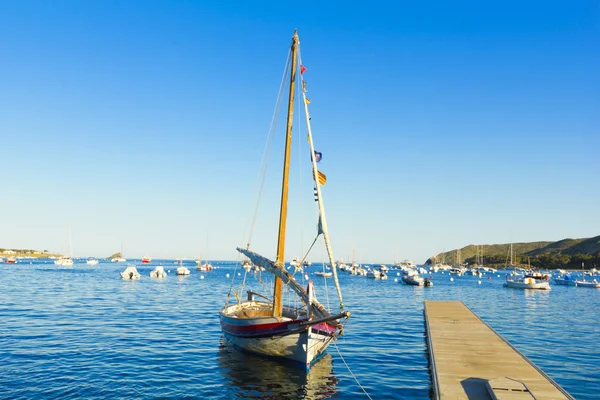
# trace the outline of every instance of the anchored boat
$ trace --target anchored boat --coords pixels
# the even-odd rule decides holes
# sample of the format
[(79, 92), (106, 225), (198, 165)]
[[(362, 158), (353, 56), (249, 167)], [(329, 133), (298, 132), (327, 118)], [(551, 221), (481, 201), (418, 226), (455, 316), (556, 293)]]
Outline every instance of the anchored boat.
[[(343, 324), (350, 316), (349, 312), (345, 311), (337, 275), (336, 266), (328, 234), (321, 187), (325, 182), (325, 175), (318, 170), (317, 163), (321, 158), (321, 153), (315, 151), (308, 110), (309, 101), (306, 97), (306, 83), (302, 75), (306, 70), (299, 56), (299, 41), (297, 32), (294, 32), (289, 58), (290, 82), (285, 146), (277, 248), (275, 261), (249, 250), (250, 241), (246, 248), (236, 249), (255, 265), (274, 275), (273, 292), (272, 297), (248, 290), (248, 299), (244, 301), (236, 293), (236, 304), (229, 304), (231, 290), (224, 307), (220, 312), (220, 322), (225, 339), (236, 347), (246, 351), (266, 356), (293, 361), (308, 369), (324, 354), (328, 345), (343, 333)], [(300, 85), (307, 130), (314, 187), (314, 194), (319, 213), (317, 234), (313, 243), (322, 235), (332, 268), (332, 273), (340, 303), (340, 312), (334, 315), (315, 298), (313, 282), (309, 281), (306, 288), (295, 279), (295, 275), (286, 270), (284, 258), (286, 231), (288, 193), (294, 100), (297, 79)], [(300, 302), (294, 301), (288, 305), (283, 304), (284, 287), (287, 287)]]

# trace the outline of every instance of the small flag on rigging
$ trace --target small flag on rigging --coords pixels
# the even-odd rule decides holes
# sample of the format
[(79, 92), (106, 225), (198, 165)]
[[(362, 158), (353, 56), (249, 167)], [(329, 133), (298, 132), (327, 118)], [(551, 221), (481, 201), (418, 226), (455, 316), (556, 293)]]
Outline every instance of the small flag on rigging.
[(321, 186), (325, 184), (326, 182), (326, 175), (322, 173), (319, 171), (317, 171), (318, 175), (318, 181)]
[[(315, 150), (314, 152), (315, 156), (315, 159), (317, 163), (321, 161), (322, 157), (322, 153)], [(312, 159), (311, 160), (312, 162)]]
[(318, 202), (318, 194), (316, 186), (314, 188), (314, 201), (317, 202)]
[(306, 81), (302, 81), (302, 90), (303, 92), (307, 92), (306, 85)]
[(311, 103), (311, 101), (306, 97), (305, 96), (305, 101), (307, 105)]
[(300, 73), (301, 75), (308, 69), (302, 65), (300, 65)]

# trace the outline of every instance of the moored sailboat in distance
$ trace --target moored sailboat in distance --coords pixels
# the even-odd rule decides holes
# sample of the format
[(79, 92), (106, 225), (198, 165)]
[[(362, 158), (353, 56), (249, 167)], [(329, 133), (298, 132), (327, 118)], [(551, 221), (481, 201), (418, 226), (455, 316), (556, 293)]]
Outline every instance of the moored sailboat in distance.
[[(223, 308), (220, 312), (220, 322), (225, 339), (237, 348), (262, 355), (289, 360), (300, 364), (308, 370), (325, 352), (328, 345), (344, 332), (342, 323), (351, 316), (344, 308), (326, 222), (321, 187), (325, 182), (325, 176), (317, 169), (317, 163), (321, 156), (314, 148), (308, 110), (308, 100), (305, 95), (306, 87), (302, 74), (306, 69), (297, 61), (299, 52), (299, 39), (294, 31), (289, 59), (291, 63), (285, 67), (290, 69), (290, 83), (281, 195), (277, 249), (275, 262), (250, 250), (250, 240), (245, 248), (236, 249), (256, 265), (261, 267), (275, 276), (272, 298), (249, 290), (247, 300), (243, 301), (236, 295), (236, 304), (229, 304), (230, 292)], [(314, 192), (319, 212), (317, 239), (322, 235), (332, 268), (332, 272), (340, 302), (340, 312), (333, 316), (316, 298), (312, 281), (308, 282), (306, 289), (286, 270), (284, 257), (287, 216), (290, 155), (296, 78), (301, 84), (314, 185)], [(284, 284), (301, 301), (299, 306), (295, 301), (288, 305), (283, 304)], [(300, 74), (295, 73), (300, 65)]]
[(61, 256), (53, 262), (57, 265), (66, 266), (73, 266), (72, 251), (71, 231), (69, 227), (69, 256)]
[[(551, 290), (549, 283), (547, 279), (537, 279), (533, 277), (529, 276), (519, 277), (516, 273), (516, 268), (512, 274), (506, 276), (506, 281), (504, 286), (509, 288), (524, 289)], [(512, 242), (510, 248), (510, 265), (514, 267)]]

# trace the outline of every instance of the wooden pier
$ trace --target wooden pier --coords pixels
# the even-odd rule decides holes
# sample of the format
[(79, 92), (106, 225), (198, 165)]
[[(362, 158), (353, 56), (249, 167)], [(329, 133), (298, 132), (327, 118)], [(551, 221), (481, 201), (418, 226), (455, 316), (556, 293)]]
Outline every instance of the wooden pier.
[(500, 400), (533, 399), (574, 399), (568, 393), (477, 316), (461, 301), (425, 301), (424, 309), (427, 339), (433, 387), (433, 398), (442, 400), (475, 399), (496, 399)]

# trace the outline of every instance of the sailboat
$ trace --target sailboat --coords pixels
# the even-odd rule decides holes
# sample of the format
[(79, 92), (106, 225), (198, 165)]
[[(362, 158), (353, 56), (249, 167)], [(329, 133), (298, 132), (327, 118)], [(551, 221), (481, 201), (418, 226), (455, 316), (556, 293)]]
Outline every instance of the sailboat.
[(577, 287), (592, 288), (600, 288), (600, 282), (598, 282), (595, 278), (591, 281), (586, 281), (585, 278), (584, 264), (582, 261), (582, 276), (581, 280), (576, 280), (575, 282)]
[(506, 281), (503, 287), (522, 289), (529, 289), (550, 290), (551, 288), (547, 280), (537, 279), (533, 277), (529, 276), (521, 277), (517, 277), (516, 273), (516, 269), (513, 263), (513, 248), (511, 242), (510, 249), (510, 265), (515, 268), (511, 278), (508, 274), (506, 277)]
[(62, 256), (54, 262), (56, 265), (67, 266), (73, 266), (72, 252), (72, 248), (71, 231), (69, 227), (69, 256)]
[[(323, 175), (318, 171), (317, 163), (322, 154), (315, 151), (312, 135), (308, 110), (309, 103), (305, 93), (306, 84), (303, 78), (304, 69), (300, 56), (298, 33), (294, 31), (290, 53), (290, 78), (285, 147), (276, 259), (273, 261), (251, 250), (249, 241), (245, 248), (237, 248), (238, 252), (245, 256), (255, 265), (262, 267), (274, 276), (272, 298), (249, 290), (246, 302), (235, 291), (236, 303), (229, 305), (230, 291), (224, 307), (220, 312), (220, 321), (224, 338), (236, 348), (249, 352), (293, 362), (302, 366), (308, 371), (314, 363), (324, 355), (329, 344), (343, 334), (343, 324), (350, 316), (349, 312), (345, 311), (334, 258), (326, 223), (321, 186), (324, 182)], [(312, 280), (305, 289), (286, 268), (284, 254), (285, 248), (291, 145), (295, 87), (297, 78), (301, 85), (311, 161), (314, 184), (314, 193), (319, 213), (317, 234), (314, 242), (322, 235), (330, 262), (340, 304), (340, 312), (334, 315), (317, 300)], [(283, 304), (284, 284), (301, 302), (292, 301), (287, 305)], [(300, 74), (296, 75), (299, 64)]]
[[(197, 263), (196, 269), (203, 272), (207, 271), (211, 271), (213, 268), (212, 264), (207, 260), (204, 263), (202, 259), (202, 255), (201, 253), (199, 258), (195, 259), (196, 265)], [(208, 250), (208, 234), (207, 232), (206, 241), (206, 247)]]
[(121, 244), (121, 248), (120, 252), (115, 255), (111, 258), (111, 262), (124, 262), (128, 261), (124, 258), (123, 257), (122, 245)]

